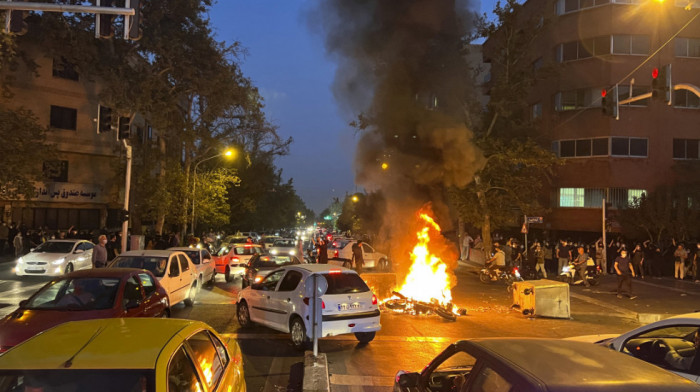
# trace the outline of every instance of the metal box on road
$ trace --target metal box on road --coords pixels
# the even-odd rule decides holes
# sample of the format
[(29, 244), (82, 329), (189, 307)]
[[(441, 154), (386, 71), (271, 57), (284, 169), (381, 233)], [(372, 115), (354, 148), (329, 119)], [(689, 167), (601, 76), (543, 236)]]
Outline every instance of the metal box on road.
[(514, 307), (518, 307), (525, 315), (533, 315), (556, 318), (570, 318), (570, 301), (569, 284), (545, 279), (537, 280), (517, 282), (514, 283), (513, 297)]

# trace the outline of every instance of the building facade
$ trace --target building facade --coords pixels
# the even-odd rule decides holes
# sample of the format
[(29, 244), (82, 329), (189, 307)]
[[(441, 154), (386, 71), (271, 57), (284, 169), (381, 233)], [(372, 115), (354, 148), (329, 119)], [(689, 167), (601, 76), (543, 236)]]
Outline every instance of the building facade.
[[(613, 215), (636, 198), (659, 187), (693, 179), (682, 168), (690, 161), (697, 161), (700, 138), (700, 98), (686, 89), (671, 91), (671, 105), (661, 99), (648, 98), (620, 105), (617, 118), (602, 111), (602, 92), (607, 91), (606, 100), (616, 93), (620, 101), (652, 92), (652, 70), (670, 64), (672, 83), (700, 86), (700, 6), (683, 0), (661, 2), (649, 0), (529, 0), (523, 6), (522, 20), (540, 19), (531, 52), (530, 66), (537, 79), (527, 99), (541, 135), (539, 139), (551, 141), (552, 150), (566, 162), (558, 168), (549, 195), (551, 212), (539, 228), (557, 231), (576, 231), (599, 232), (602, 228), (602, 205), (605, 198)], [(484, 43), (485, 62), (501, 45), (497, 37)], [(613, 232), (620, 227), (613, 224)]]

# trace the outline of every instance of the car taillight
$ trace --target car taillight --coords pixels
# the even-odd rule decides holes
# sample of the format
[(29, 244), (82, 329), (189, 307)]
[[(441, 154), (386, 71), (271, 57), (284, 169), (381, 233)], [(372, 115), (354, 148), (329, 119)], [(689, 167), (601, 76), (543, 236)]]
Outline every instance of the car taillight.
[(373, 294), (372, 297), (372, 305), (377, 305), (378, 301), (376, 295)]
[(340, 274), (342, 271), (339, 269), (331, 269), (330, 271), (329, 269), (329, 274)]
[(322, 301), (322, 309), (325, 309), (325, 303), (326, 302)]
[(334, 256), (332, 257), (336, 258), (339, 258), (339, 251), (337, 250), (334, 251)]
[[(303, 303), (308, 306), (310, 303), (310, 298), (308, 297), (304, 297), (303, 299)], [(322, 301), (322, 309), (325, 309), (325, 303), (326, 302)]]

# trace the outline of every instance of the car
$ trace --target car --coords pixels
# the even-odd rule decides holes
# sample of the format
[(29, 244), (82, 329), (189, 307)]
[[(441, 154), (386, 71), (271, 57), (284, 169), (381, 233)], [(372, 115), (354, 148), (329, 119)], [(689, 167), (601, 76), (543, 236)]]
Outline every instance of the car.
[(195, 266), (197, 271), (199, 283), (198, 287), (202, 287), (206, 283), (213, 285), (215, 282), (216, 271), (215, 264), (212, 260), (212, 256), (207, 249), (184, 247), (172, 247), (167, 250), (175, 250), (184, 252), (189, 258)]
[(69, 321), (104, 318), (133, 317), (168, 317), (170, 313), (167, 293), (151, 272), (138, 269), (120, 269), (100, 268), (75, 272), (53, 280), (46, 284), (28, 299), (21, 301), (18, 308), (0, 321), (0, 353), (45, 330), (62, 323)]
[[(613, 334), (607, 335), (593, 335), (573, 337), (569, 339), (602, 345), (614, 350), (631, 355), (642, 360), (669, 370), (688, 379), (700, 384), (700, 342), (695, 342), (695, 333), (700, 330), (700, 312), (694, 312), (675, 316), (645, 325), (620, 335)], [(684, 368), (667, 359), (666, 354), (669, 350), (673, 350), (682, 357), (694, 358), (694, 361), (689, 361), (689, 368)]]
[(77, 270), (89, 269), (93, 268), (92, 259), (92, 255), (94, 244), (88, 240), (69, 239), (65, 240), (49, 240), (41, 244), (32, 250), (27, 254), (18, 258), (16, 262), (15, 273), (18, 276), (34, 275), (53, 276), (60, 276), (71, 272)]
[(281, 237), (277, 236), (266, 236), (262, 241), (261, 245), (267, 250), (269, 250), (269, 248), (271, 248), (276, 240), (281, 239)]
[[(329, 264), (340, 265), (348, 268), (352, 268), (352, 247), (358, 240), (339, 238), (332, 241), (327, 248), (328, 254)], [(381, 271), (390, 271), (389, 257), (384, 254), (376, 251), (373, 247), (363, 241), (362, 246), (364, 261), (364, 268), (375, 268)]]
[(247, 287), (254, 283), (258, 283), (272, 271), (284, 266), (289, 265), (301, 264), (301, 262), (296, 256), (290, 255), (254, 255), (249, 261), (246, 267), (246, 273), (243, 277), (242, 284), (243, 288)]
[(263, 247), (257, 244), (241, 243), (232, 243), (222, 247), (217, 253), (214, 258), (217, 273), (224, 274), (226, 282), (231, 282), (236, 277), (243, 277), (245, 274), (245, 268), (252, 256), (258, 254), (265, 254)]
[(550, 392), (569, 391), (613, 391), (617, 392), (670, 391), (693, 391), (700, 390), (699, 386), (686, 379), (631, 357), (588, 343), (555, 339), (513, 338), (486, 338), (459, 341), (450, 345), (419, 372), (400, 371), (395, 375), (394, 392), (422, 392), (453, 391), (457, 392), (486, 391), (545, 391)]
[(171, 307), (182, 302), (187, 306), (193, 306), (199, 288), (197, 270), (195, 266), (186, 254), (180, 251), (166, 250), (135, 250), (122, 253), (108, 265), (112, 268), (138, 268), (151, 271), (168, 293), (169, 302)]
[(381, 329), (380, 314), (377, 298), (355, 271), (346, 268), (330, 266), (326, 264), (299, 264), (282, 267), (269, 273), (261, 282), (254, 284), (238, 292), (237, 317), (241, 327), (250, 327), (254, 322), (285, 333), (290, 333), (292, 342), (295, 348), (301, 350), (306, 348), (310, 341), (312, 302), (305, 295), (305, 286), (312, 283), (314, 275), (321, 275), (327, 279), (328, 287), (326, 293), (320, 297), (323, 305), (322, 316), (322, 331), (324, 337), (353, 333), (359, 342), (368, 343), (374, 339), (376, 332)]
[(286, 238), (282, 239), (279, 239), (275, 241), (268, 251), (272, 255), (281, 255), (286, 254), (290, 255), (295, 256), (299, 253), (298, 248), (298, 244), (297, 240), (290, 238)]
[(55, 327), (35, 336), (0, 356), (0, 392), (19, 391), (87, 391), (118, 392), (128, 391), (151, 392), (179, 391), (246, 392), (241, 349), (235, 340), (222, 337), (206, 324), (198, 321), (179, 319), (157, 319), (127, 318), (123, 319), (103, 319), (68, 322)]

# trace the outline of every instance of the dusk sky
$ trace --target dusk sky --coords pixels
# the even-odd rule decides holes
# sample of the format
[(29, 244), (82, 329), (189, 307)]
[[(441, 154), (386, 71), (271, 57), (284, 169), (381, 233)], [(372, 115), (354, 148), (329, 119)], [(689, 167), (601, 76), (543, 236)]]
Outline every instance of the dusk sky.
[[(212, 9), (210, 14), (218, 39), (228, 42), (238, 41), (247, 49), (247, 54), (242, 60), (243, 71), (259, 89), (265, 100), (267, 118), (279, 128), (279, 134), (284, 138), (292, 136), (294, 140), (289, 155), (278, 159), (276, 164), (283, 169), (283, 179), (293, 178), (295, 187), (307, 206), (318, 213), (329, 205), (334, 197), (341, 197), (358, 189), (354, 183), (353, 159), (356, 140), (353, 129), (346, 124), (353, 119), (347, 114), (341, 113), (334, 99), (331, 88), (336, 66), (326, 55), (322, 38), (308, 28), (305, 16), (308, 8), (314, 6), (315, 1), (285, 0), (220, 0)], [(482, 3), (481, 12), (491, 11), (494, 3), (490, 0)]]

